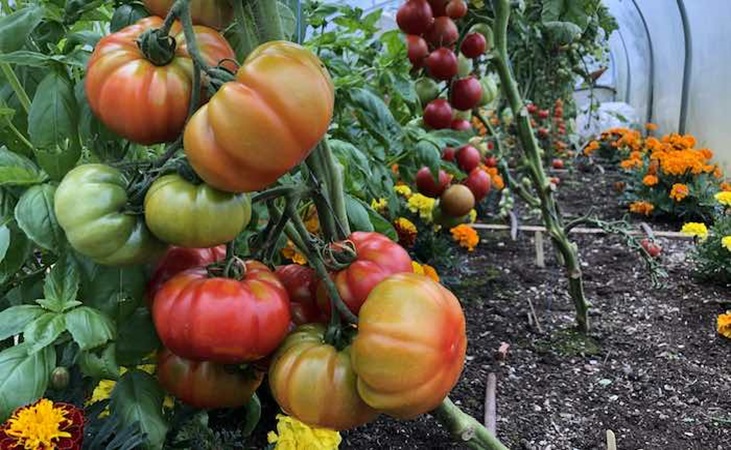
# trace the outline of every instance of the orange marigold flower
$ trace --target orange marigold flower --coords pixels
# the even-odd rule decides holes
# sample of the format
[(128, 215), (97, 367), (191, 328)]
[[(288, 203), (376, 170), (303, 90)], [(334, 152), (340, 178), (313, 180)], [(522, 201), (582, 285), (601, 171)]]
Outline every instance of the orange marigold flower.
[(437, 282), (441, 282), (439, 276), (436, 270), (431, 266), (427, 264), (421, 264), (415, 261), (412, 261), (412, 266), (414, 270), (414, 273), (426, 276)]
[(450, 230), (453, 238), (460, 246), (465, 248), (469, 251), (473, 251), (476, 246), (479, 242), (479, 236), (474, 228), (465, 224), (461, 224), (451, 229)]
[(700, 149), (698, 150), (701, 154), (704, 157), (708, 160), (710, 160), (712, 159), (714, 155), (712, 151), (710, 149), (704, 148), (705, 149)]
[(595, 140), (593, 140), (585, 147), (583, 151), (585, 155), (589, 156), (590, 155), (600, 148), (600, 143)]
[(671, 199), (676, 200), (674, 201), (680, 202), (689, 195), (689, 189), (687, 185), (680, 183), (675, 183), (672, 187), (669, 195)]
[(649, 216), (655, 208), (653, 204), (649, 202), (645, 201), (635, 201), (629, 205), (630, 212), (644, 215)]
[(398, 240), (401, 245), (405, 247), (410, 247), (415, 244), (418, 233), (416, 226), (409, 220), (400, 216), (399, 218), (395, 220), (394, 225), (398, 236)]
[(726, 192), (731, 192), (731, 183), (727, 182), (722, 182), (720, 185), (720, 190)]
[(640, 168), (644, 165), (642, 161), (643, 160), (630, 158), (631, 159), (627, 159), (620, 162), (620, 167), (626, 170), (631, 170), (636, 168)]
[(500, 190), (504, 189), (505, 186), (504, 181), (502, 176), (498, 175), (493, 175), (495, 176), (491, 176), (492, 185), (495, 189)]
[(722, 169), (718, 166), (716, 165), (714, 170), (713, 172), (713, 176), (717, 179), (718, 179), (722, 178), (724, 174), (723, 173)]
[(643, 184), (651, 187), (657, 185), (659, 181), (657, 176), (653, 175), (646, 175), (643, 179)]
[(653, 123), (646, 123), (645, 125), (645, 129), (649, 131), (655, 131), (658, 129), (658, 125)]
[(717, 332), (723, 336), (727, 338), (731, 339), (731, 311), (728, 311), (724, 314), (718, 315), (717, 320)]
[(307, 261), (306, 257), (301, 253), (299, 251), (292, 241), (288, 240), (286, 246), (280, 251), (283, 257), (288, 259), (297, 264), (302, 265), (306, 265)]
[(73, 405), (65, 403), (55, 403), (48, 399), (42, 398), (33, 404), (16, 409), (8, 420), (0, 426), (0, 448), (9, 450), (36, 449), (78, 449), (82, 448), (84, 425), (83, 411)]

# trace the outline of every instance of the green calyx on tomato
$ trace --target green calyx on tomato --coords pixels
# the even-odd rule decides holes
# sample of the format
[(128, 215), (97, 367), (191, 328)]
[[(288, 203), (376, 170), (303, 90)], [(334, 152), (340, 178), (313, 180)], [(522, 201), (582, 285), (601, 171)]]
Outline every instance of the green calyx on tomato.
[(117, 266), (147, 263), (158, 257), (165, 250), (166, 245), (153, 236), (147, 227), (143, 216), (128, 214), (128, 180), (119, 170), (102, 164), (86, 164), (77, 167), (67, 173), (56, 190), (54, 208), (59, 224), (66, 234), (68, 241), (75, 250), (100, 264)]
[(232, 241), (248, 225), (251, 218), (251, 202), (248, 194), (233, 194), (217, 190), (205, 184), (193, 184), (177, 174), (170, 174), (157, 179), (147, 192), (144, 202), (146, 223), (153, 234), (163, 241), (178, 246), (193, 248), (211, 247)]
[(269, 383), (273, 397), (285, 412), (312, 426), (341, 430), (353, 428), (372, 421), (379, 414), (362, 400), (357, 391), (357, 379), (351, 363), (351, 350), (349, 346), (339, 350), (331, 345), (324, 343), (326, 327), (320, 324), (307, 324), (299, 327), (288, 336), (277, 351), (272, 361), (269, 371)]

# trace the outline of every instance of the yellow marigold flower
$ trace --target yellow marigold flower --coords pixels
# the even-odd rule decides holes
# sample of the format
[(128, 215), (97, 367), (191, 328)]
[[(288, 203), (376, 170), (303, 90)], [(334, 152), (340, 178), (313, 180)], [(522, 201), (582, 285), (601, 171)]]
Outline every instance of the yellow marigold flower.
[(288, 240), (286, 245), (281, 251), (282, 256), (292, 261), (297, 264), (302, 265), (307, 264), (307, 260), (305, 256), (298, 250), (292, 241)]
[(689, 195), (689, 189), (687, 185), (681, 183), (677, 183), (672, 186), (669, 197), (677, 202), (681, 201)]
[(398, 241), (402, 246), (406, 247), (410, 247), (415, 244), (418, 233), (416, 226), (409, 220), (400, 216), (394, 223), (395, 228), (398, 236)]
[(731, 252), (731, 235), (726, 235), (728, 236), (724, 236), (721, 241), (722, 246)]
[(725, 206), (731, 206), (731, 192), (727, 191), (723, 191), (716, 193), (714, 196), (717, 202)]
[(43, 398), (33, 404), (17, 409), (7, 421), (0, 426), (0, 443), (3, 449), (47, 450), (59, 448), (81, 448), (81, 441), (83, 437), (83, 416), (80, 410), (72, 405), (61, 403), (55, 404), (51, 400)]
[(309, 209), (308, 209), (304, 219), (305, 226), (308, 232), (315, 234), (319, 232), (320, 228), (319, 219), (315, 205), (310, 205)]
[(337, 450), (342, 439), (339, 432), (328, 429), (311, 427), (293, 417), (278, 414), (276, 417), (278, 421), (277, 426), (277, 432), (271, 431), (267, 434), (267, 439), (270, 444), (275, 444), (275, 450)]
[(692, 236), (700, 238), (702, 240), (706, 239), (708, 235), (708, 229), (704, 223), (692, 222), (688, 222), (683, 225), (680, 232), (688, 236)]
[(718, 315), (717, 320), (717, 332), (723, 336), (727, 338), (731, 339), (731, 311), (728, 311), (724, 314)]
[(475, 209), (471, 209), (469, 213), (469, 222), (471, 223), (475, 223), (477, 218), (477, 212)]
[(653, 175), (646, 175), (643, 179), (642, 183), (649, 187), (657, 185), (659, 181), (657, 176)]
[(386, 209), (388, 207), (388, 203), (387, 199), (383, 198), (378, 198), (380, 199), (373, 199), (371, 202), (371, 206), (372, 208), (380, 213), (383, 213)]
[(655, 131), (658, 129), (658, 125), (653, 123), (646, 123), (645, 125), (645, 129), (649, 131)]
[(437, 282), (441, 282), (439, 276), (436, 270), (431, 266), (427, 264), (421, 264), (415, 261), (412, 261), (412, 265), (414, 273), (426, 276)]
[(424, 220), (428, 223), (432, 220), (432, 213), (436, 200), (418, 193), (409, 196), (407, 204), (409, 210), (413, 213), (418, 213), (420, 218)]
[(474, 228), (466, 224), (462, 224), (450, 229), (453, 238), (460, 246), (465, 248), (469, 251), (473, 251), (476, 246), (480, 241), (479, 236)]
[(407, 199), (411, 198), (412, 192), (412, 191), (408, 186), (404, 185), (397, 185), (394, 187), (394, 191), (398, 194)]
[(644, 201), (635, 201), (629, 205), (630, 212), (638, 214), (642, 214), (648, 216), (651, 214), (654, 209), (654, 204)]

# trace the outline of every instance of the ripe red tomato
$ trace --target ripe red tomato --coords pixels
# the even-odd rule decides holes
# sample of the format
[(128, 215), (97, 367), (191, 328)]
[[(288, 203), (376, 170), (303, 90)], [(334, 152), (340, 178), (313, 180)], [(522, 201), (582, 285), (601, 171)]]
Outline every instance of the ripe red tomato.
[[(182, 131), (186, 120), (191, 91), (193, 87), (193, 64), (188, 53), (182, 28), (178, 22), (174, 23), (170, 33), (177, 45), (173, 59), (168, 64), (156, 65), (147, 59), (136, 42), (145, 31), (161, 27), (163, 20), (158, 17), (146, 17), (134, 24), (102, 38), (97, 44), (88, 62), (85, 83), (85, 91), (92, 111), (110, 130), (131, 141), (146, 145), (170, 141), (178, 137)], [(196, 25), (194, 29), (198, 48), (207, 64), (215, 66), (223, 59), (235, 59), (235, 53), (226, 40), (214, 29)]]
[(487, 42), (484, 36), (480, 33), (474, 32), (467, 35), (462, 42), (460, 49), (462, 53), (465, 57), (472, 58), (477, 58), (485, 53), (487, 46)]
[(435, 18), (447, 15), (446, 14), (446, 7), (450, 0), (428, 0), (432, 10), (433, 15)]
[(391, 416), (402, 419), (410, 419), (434, 409), (441, 403), (457, 382), (463, 369), (466, 351), (466, 333), (465, 318), (459, 300), (448, 290), (426, 276), (414, 274), (397, 274), (388, 278), (373, 289), (362, 308), (358, 326), (358, 334), (353, 341), (351, 353), (352, 367), (358, 377), (357, 386), (360, 397), (370, 406)]
[(270, 41), (253, 50), (237, 73), (235, 81), (224, 83), (210, 101), (196, 112), (185, 127), (184, 150), (193, 169), (207, 184), (226, 192), (247, 192), (259, 190), (269, 185), (306, 158), (327, 131), (332, 117), (334, 102), (334, 87), (328, 72), (315, 54), (301, 46), (287, 41)]
[(444, 47), (440, 47), (430, 53), (425, 60), (425, 65), (430, 75), (434, 78), (440, 80), (447, 80), (453, 78), (458, 72), (458, 61), (457, 57), (452, 50)]
[(455, 155), (456, 149), (452, 147), (445, 147), (442, 151), (442, 159), (446, 161), (452, 162), (455, 161)]
[(424, 60), (429, 54), (428, 46), (425, 40), (419, 36), (413, 35), (406, 35), (408, 58), (414, 67), (422, 67)]
[(538, 113), (538, 117), (541, 119), (546, 119), (548, 118), (550, 114), (548, 110), (540, 110)]
[(552, 160), (552, 167), (555, 169), (563, 169), (564, 167), (564, 161), (560, 159), (557, 158)]
[(494, 168), (498, 166), (498, 161), (496, 157), (494, 156), (490, 156), (485, 158), (485, 164), (487, 167)]
[(653, 240), (646, 238), (641, 240), (640, 244), (649, 255), (650, 257), (655, 258), (659, 257), (662, 252), (662, 247)]
[(426, 196), (434, 198), (438, 198), (447, 187), (451, 181), (452, 177), (443, 170), (439, 170), (438, 177), (438, 183), (434, 178), (429, 168), (425, 166), (418, 171), (416, 175), (416, 184), (418, 192)]
[(309, 324), (298, 327), (282, 344), (273, 358), (268, 377), (272, 395), (281, 408), (288, 414), (309, 425), (336, 430), (346, 430), (372, 421), (378, 413), (362, 401), (357, 390), (357, 379), (351, 364), (351, 349), (349, 345), (340, 351), (331, 345), (324, 343), (325, 327), (319, 324)]
[(183, 402), (194, 407), (206, 409), (223, 408), (236, 408), (246, 404), (263, 381), (264, 373), (251, 367), (243, 370), (238, 368), (207, 361), (194, 361), (177, 356), (167, 349), (163, 349), (158, 353), (156, 374), (161, 386), (168, 392)]
[(451, 124), (451, 129), (459, 131), (467, 131), (472, 129), (472, 126), (468, 120), (462, 119), (454, 119)]
[(241, 280), (208, 276), (205, 268), (191, 269), (178, 274), (161, 287), (154, 299), (152, 313), (155, 326), (162, 343), (174, 353), (185, 358), (233, 364), (257, 360), (274, 351), (287, 334), (291, 318), (288, 294), (278, 277), (263, 264), (255, 261), (246, 261), (245, 274)]
[(422, 35), (428, 30), (434, 19), (433, 18), (431, 6), (426, 0), (408, 0), (397, 10), (396, 20), (399, 27), (404, 33), (414, 35)]
[(479, 167), (472, 170), (467, 178), (463, 182), (464, 185), (468, 187), (474, 196), (476, 203), (479, 202), (487, 196), (491, 189), (491, 179), (488, 173), (487, 173)]
[(462, 217), (469, 213), (475, 206), (475, 198), (472, 192), (467, 186), (460, 184), (456, 184), (447, 188), (441, 196), (439, 204), (442, 211), (447, 215), (453, 217)]
[(452, 82), (450, 89), (450, 102), (454, 108), (461, 110), (470, 110), (478, 104), (482, 97), (482, 86), (477, 78), (472, 76), (466, 78), (458, 79)]
[(425, 37), (428, 43), (435, 47), (443, 46), (445, 47), (449, 47), (456, 43), (459, 38), (459, 34), (457, 26), (449, 17), (444, 16), (435, 18), (434, 21), (425, 35)]
[[(226, 0), (191, 0), (190, 5), (190, 10), (193, 23), (203, 25), (220, 30), (226, 27), (231, 21), (233, 17), (233, 9), (230, 3)], [(145, 7), (155, 16), (165, 17), (173, 4), (175, 0), (144, 0)]]
[(192, 268), (204, 267), (215, 262), (225, 260), (226, 250), (225, 244), (210, 248), (188, 248), (171, 246), (158, 262), (156, 267), (146, 287), (146, 292), (145, 296), (149, 307), (150, 307), (157, 292), (164, 283), (179, 273)]
[(455, 155), (457, 164), (465, 173), (470, 173), (474, 168), (478, 167), (481, 159), (481, 155), (478, 149), (470, 145), (466, 145), (461, 147), (457, 150)]
[(548, 129), (544, 128), (540, 128), (537, 130), (537, 134), (540, 139), (546, 139), (549, 137), (549, 133)]
[(444, 99), (436, 99), (429, 103), (424, 110), (423, 117), (424, 123), (429, 127), (435, 129), (442, 129), (451, 127), (452, 115), (452, 109), (448, 101)]
[[(353, 313), (357, 315), (363, 303), (373, 287), (389, 276), (396, 273), (413, 272), (412, 261), (407, 251), (384, 235), (374, 232), (354, 232), (346, 239), (353, 244), (357, 255), (354, 261), (345, 269), (332, 273), (331, 276), (343, 301)], [(317, 293), (320, 309), (328, 315), (330, 314), (330, 301), (324, 284), (320, 280)]]
[(538, 108), (535, 104), (531, 103), (526, 106), (527, 110), (530, 114), (534, 114), (537, 113), (538, 109)]
[(550, 182), (556, 186), (557, 186), (560, 184), (561, 180), (559, 177), (551, 177), (549, 180)]
[(315, 322), (321, 322), (325, 323), (329, 318), (322, 313), (317, 304), (316, 296), (318, 281), (315, 271), (310, 267), (297, 264), (290, 264), (277, 267), (275, 272), (284, 286), (288, 293), (291, 304), (291, 312), (293, 322), (298, 325)]
[(467, 4), (462, 0), (450, 0), (447, 4), (446, 9), (446, 15), (455, 20), (463, 17), (467, 14), (468, 8)]

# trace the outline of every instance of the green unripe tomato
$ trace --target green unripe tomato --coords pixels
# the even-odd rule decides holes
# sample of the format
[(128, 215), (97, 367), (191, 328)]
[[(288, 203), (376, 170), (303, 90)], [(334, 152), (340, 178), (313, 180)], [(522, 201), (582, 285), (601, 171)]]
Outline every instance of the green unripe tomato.
[(440, 89), (438, 83), (432, 79), (428, 78), (419, 78), (415, 83), (415, 90), (421, 104), (425, 106), (430, 102), (438, 97)]
[(163, 241), (173, 245), (192, 248), (208, 248), (232, 241), (251, 221), (251, 202), (247, 194), (235, 194), (219, 191), (205, 184), (194, 185), (176, 173), (162, 177), (155, 181), (147, 192), (144, 203), (146, 223), (154, 235)]
[(498, 94), (498, 88), (494, 78), (489, 76), (484, 76), (480, 81), (482, 88), (482, 96), (480, 101), (477, 105), (482, 106), (487, 105), (495, 100)]
[(50, 383), (52, 388), (58, 390), (62, 390), (69, 386), (70, 378), (70, 374), (67, 368), (62, 366), (58, 366), (52, 371)]
[(471, 120), (472, 116), (472, 112), (473, 111), (469, 110), (464, 111), (455, 109), (453, 111), (453, 119)]
[(469, 76), (473, 69), (473, 63), (471, 59), (466, 57), (460, 53), (458, 57), (458, 77), (463, 78)]

